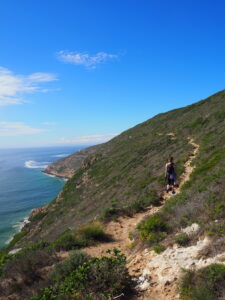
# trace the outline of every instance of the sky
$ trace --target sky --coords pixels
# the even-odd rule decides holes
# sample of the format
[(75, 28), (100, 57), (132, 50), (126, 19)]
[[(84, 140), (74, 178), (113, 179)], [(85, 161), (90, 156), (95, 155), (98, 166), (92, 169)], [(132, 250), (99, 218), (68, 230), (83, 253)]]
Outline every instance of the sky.
[(40, 0), (36, 1), (24, 0), (0, 0), (0, 148), (95, 144), (106, 141), (125, 130), (152, 117), (156, 114), (187, 105), (205, 98), (225, 88), (225, 0), (181, 0)]

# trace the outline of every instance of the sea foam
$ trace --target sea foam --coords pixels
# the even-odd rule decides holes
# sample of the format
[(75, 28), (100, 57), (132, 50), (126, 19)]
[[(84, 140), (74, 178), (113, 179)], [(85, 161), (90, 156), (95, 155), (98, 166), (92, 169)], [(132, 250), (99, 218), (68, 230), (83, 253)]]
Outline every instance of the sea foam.
[(68, 156), (70, 154), (58, 154), (56, 155), (52, 155), (52, 157), (58, 157), (59, 158)]
[(32, 160), (27, 160), (29, 161), (25, 161), (24, 165), (26, 168), (37, 169), (43, 169), (47, 168), (47, 167), (49, 164), (49, 162), (39, 162)]

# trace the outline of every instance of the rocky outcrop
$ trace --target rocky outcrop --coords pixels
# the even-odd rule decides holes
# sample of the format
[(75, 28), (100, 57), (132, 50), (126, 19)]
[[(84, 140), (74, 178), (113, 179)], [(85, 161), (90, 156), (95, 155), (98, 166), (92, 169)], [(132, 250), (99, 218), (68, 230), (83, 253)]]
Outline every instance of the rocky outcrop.
[[(67, 178), (71, 178), (80, 167), (86, 167), (94, 161), (96, 161), (96, 159), (94, 155), (95, 152), (98, 147), (98, 145), (86, 148), (75, 153), (65, 158), (59, 160), (53, 163), (47, 167), (44, 171), (44, 173), (52, 175), (58, 177)], [(89, 156), (94, 156), (87, 161), (86, 160)]]

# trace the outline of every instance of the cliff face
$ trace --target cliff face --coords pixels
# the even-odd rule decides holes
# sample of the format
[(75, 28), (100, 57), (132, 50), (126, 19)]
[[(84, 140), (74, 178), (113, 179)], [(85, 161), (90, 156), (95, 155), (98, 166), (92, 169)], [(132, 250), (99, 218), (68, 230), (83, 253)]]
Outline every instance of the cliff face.
[(45, 173), (53, 175), (58, 177), (71, 178), (82, 165), (85, 164), (85, 160), (88, 156), (92, 156), (95, 152), (99, 145), (95, 146), (94, 146), (86, 148), (75, 153), (65, 158), (59, 160), (53, 163), (47, 167), (44, 171)]

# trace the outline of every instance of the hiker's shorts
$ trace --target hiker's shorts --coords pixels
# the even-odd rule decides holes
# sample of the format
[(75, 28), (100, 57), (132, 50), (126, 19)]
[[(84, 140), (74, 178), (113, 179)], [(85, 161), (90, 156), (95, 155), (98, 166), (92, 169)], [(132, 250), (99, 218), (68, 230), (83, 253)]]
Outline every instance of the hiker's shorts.
[(167, 183), (170, 185), (175, 185), (175, 174), (167, 174)]

